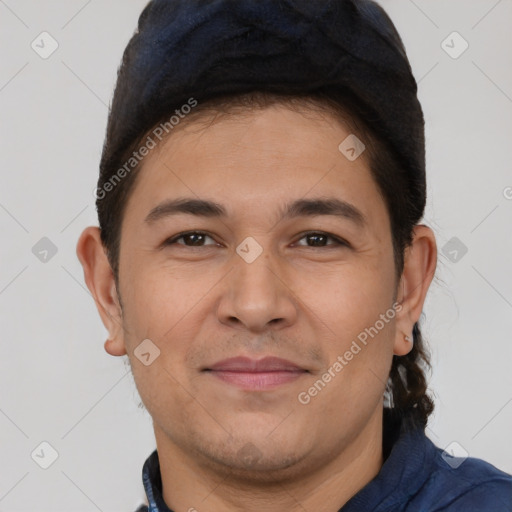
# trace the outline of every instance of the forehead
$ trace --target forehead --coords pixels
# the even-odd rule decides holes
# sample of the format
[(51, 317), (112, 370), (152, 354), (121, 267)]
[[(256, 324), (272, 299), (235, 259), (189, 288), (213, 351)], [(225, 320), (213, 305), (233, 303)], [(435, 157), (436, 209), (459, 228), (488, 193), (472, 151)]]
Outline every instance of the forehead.
[(298, 112), (283, 105), (274, 105), (261, 109), (257, 109), (238, 115), (222, 115), (211, 122), (211, 118), (187, 120), (158, 145), (144, 160), (129, 200), (128, 213), (145, 217), (151, 209), (166, 199), (193, 196), (212, 199), (227, 206), (228, 214), (260, 211), (263, 216), (270, 209), (282, 211), (283, 202), (302, 198), (337, 195), (341, 199), (356, 205), (371, 219), (372, 214), (385, 215), (385, 207), (369, 170), (367, 156), (364, 151), (359, 158), (351, 161), (339, 146), (354, 135), (335, 116), (317, 112)]

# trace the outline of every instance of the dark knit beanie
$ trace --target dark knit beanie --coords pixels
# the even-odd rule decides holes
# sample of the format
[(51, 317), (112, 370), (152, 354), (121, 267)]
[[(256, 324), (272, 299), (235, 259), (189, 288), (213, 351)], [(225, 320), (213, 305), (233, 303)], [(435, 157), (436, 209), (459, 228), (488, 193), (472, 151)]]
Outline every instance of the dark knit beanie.
[(420, 104), (417, 98), (417, 86), (401, 40), (391, 20), (379, 5), (369, 0), (152, 0), (146, 7), (140, 17), (137, 30), (125, 50), (112, 105), (100, 169), (100, 184), (121, 166), (129, 148), (164, 118), (168, 118), (192, 97), (200, 104), (214, 97), (258, 90), (279, 93), (307, 94), (317, 91), (339, 92), (347, 91), (364, 106), (372, 130), (391, 147), (398, 160), (417, 183), (425, 183), (424, 121)]

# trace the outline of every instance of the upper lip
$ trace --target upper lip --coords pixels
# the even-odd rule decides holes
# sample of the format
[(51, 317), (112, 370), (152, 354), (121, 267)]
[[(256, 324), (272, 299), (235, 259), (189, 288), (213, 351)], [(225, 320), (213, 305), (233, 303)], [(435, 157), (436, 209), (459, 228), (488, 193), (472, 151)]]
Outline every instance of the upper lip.
[(213, 365), (204, 369), (216, 371), (251, 372), (287, 371), (308, 371), (293, 362), (278, 357), (268, 356), (258, 360), (247, 357), (240, 356), (219, 361)]

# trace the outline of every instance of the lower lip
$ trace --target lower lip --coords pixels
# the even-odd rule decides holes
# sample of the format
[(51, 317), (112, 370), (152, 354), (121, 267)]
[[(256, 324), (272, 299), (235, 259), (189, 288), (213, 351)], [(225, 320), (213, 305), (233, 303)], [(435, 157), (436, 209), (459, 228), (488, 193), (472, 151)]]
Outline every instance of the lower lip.
[(261, 390), (272, 389), (282, 385), (296, 380), (307, 373), (306, 371), (282, 371), (260, 372), (247, 372), (225, 371), (216, 370), (207, 372), (227, 383), (249, 390)]

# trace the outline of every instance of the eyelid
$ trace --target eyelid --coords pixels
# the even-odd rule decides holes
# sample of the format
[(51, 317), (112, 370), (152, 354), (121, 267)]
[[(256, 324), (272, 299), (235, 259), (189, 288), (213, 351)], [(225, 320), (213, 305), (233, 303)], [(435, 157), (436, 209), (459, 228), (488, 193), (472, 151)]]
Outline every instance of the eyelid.
[[(345, 240), (333, 234), (324, 231), (316, 230), (309, 230), (299, 234), (294, 244), (309, 235), (322, 235), (334, 240), (335, 244), (329, 244), (326, 246), (322, 246), (318, 247), (305, 245), (300, 247), (316, 249), (321, 249), (327, 247), (338, 247), (342, 246), (351, 247), (351, 245)], [(190, 230), (181, 232), (164, 241), (163, 246), (175, 244), (177, 240), (187, 235), (194, 234), (204, 235), (215, 241), (215, 237), (211, 234), (205, 231), (199, 230)], [(206, 246), (188, 246), (184, 244), (178, 244), (190, 248), (200, 248)], [(216, 244), (207, 244), (212, 246)]]
[[(321, 249), (325, 247), (332, 247), (341, 246), (352, 247), (349, 243), (343, 239), (331, 233), (319, 230), (310, 230), (299, 234), (296, 240), (297, 241), (301, 240), (308, 235), (322, 235), (333, 240), (334, 240), (335, 244), (330, 244), (326, 246), (316, 247), (313, 246), (308, 248), (317, 249)], [(302, 247), (308, 247), (307, 245)]]
[[(163, 243), (164, 246), (173, 244), (179, 239), (187, 235), (193, 234), (197, 234), (206, 236), (212, 239), (213, 240), (215, 240), (214, 236), (211, 234), (205, 231), (197, 230), (190, 230), (182, 232), (181, 232), (165, 240)], [(194, 246), (188, 246), (184, 244), (180, 244), (178, 245), (182, 245), (185, 247), (194, 248)], [(208, 244), (211, 245), (216, 245), (214, 244)]]

